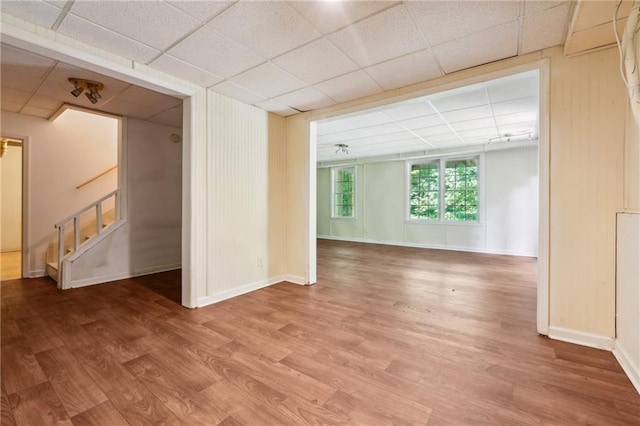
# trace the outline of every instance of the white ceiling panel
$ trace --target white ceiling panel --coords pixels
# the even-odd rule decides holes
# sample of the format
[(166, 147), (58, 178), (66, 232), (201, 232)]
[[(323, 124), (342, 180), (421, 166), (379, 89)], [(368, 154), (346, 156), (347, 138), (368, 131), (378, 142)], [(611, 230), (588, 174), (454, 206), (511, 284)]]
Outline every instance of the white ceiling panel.
[(418, 117), (406, 120), (398, 121), (398, 123), (405, 128), (414, 130), (417, 129), (442, 125), (444, 122), (440, 116), (436, 114), (426, 116)]
[(543, 10), (555, 7), (565, 3), (571, 3), (571, 1), (563, 0), (524, 0), (524, 12), (525, 16), (534, 14)]
[(164, 72), (178, 76), (183, 79), (204, 87), (209, 87), (222, 81), (223, 78), (182, 61), (172, 56), (164, 54), (150, 64), (151, 67)]
[(21, 111), (22, 114), (24, 114), (43, 118), (47, 118), (51, 116), (52, 112), (52, 111), (48, 109), (29, 106), (25, 106)]
[(460, 137), (464, 139), (485, 138), (489, 139), (489, 138), (498, 136), (498, 131), (495, 126), (485, 128), (468, 130), (466, 130), (457, 132)]
[(40, 80), (51, 67), (55, 65), (56, 61), (51, 59), (46, 58), (7, 46), (3, 44), (0, 48), (1, 68), (3, 78), (4, 73), (8, 71), (23, 75), (25, 78), (30, 77), (36, 82)]
[(299, 113), (298, 111), (293, 109), (272, 100), (261, 101), (262, 102), (255, 103), (256, 106), (267, 111), (283, 116), (287, 116)]
[(469, 130), (476, 129), (491, 127), (496, 125), (495, 121), (493, 117), (489, 118), (476, 120), (472, 120), (454, 123), (451, 124), (452, 128), (457, 131)]
[(393, 122), (392, 118), (380, 111), (375, 111), (377, 112), (373, 112), (355, 115), (347, 118), (352, 125), (356, 128), (360, 128), (379, 125)]
[(413, 102), (409, 103), (397, 105), (392, 106), (391, 108), (385, 109), (385, 113), (392, 117), (394, 119), (398, 121), (404, 120), (417, 117), (431, 115), (436, 114), (436, 112), (428, 103), (422, 102), (418, 102), (414, 100)]
[(518, 18), (520, 6), (519, 2), (513, 1), (414, 1), (405, 3), (432, 47), (433, 46), (488, 29)]
[(181, 104), (177, 106), (168, 110), (162, 112), (147, 119), (149, 121), (181, 128), (182, 126), (182, 115), (183, 109)]
[(537, 111), (532, 110), (527, 112), (502, 115), (494, 117), (498, 126), (502, 126), (510, 124), (525, 122), (536, 122), (538, 118)]
[(538, 96), (538, 86), (537, 79), (527, 78), (525, 79), (521, 79), (510, 81), (501, 82), (500, 84), (495, 84), (488, 87), (491, 102), (501, 102), (526, 97)]
[[(230, 77), (264, 62), (264, 59), (214, 30), (210, 25), (206, 25), (169, 50), (168, 53), (187, 63), (192, 64), (210, 73), (226, 78)], [(203, 46), (216, 46), (216, 49), (209, 49), (205, 52)]]
[(0, 104), (2, 111), (17, 113), (21, 110), (24, 104), (20, 103), (12, 102), (2, 97), (0, 100)]
[(336, 45), (362, 67), (368, 66), (413, 52), (427, 48), (426, 44), (403, 4), (401, 4), (350, 26), (328, 36)]
[(238, 2), (211, 21), (213, 27), (238, 43), (266, 58), (272, 58), (318, 38), (322, 35), (314, 28), (298, 13), (288, 4), (284, 2)]
[[(309, 84), (314, 84), (358, 69), (358, 66), (342, 52), (333, 45), (327, 38), (322, 38), (298, 48), (273, 60), (273, 62), (287, 71)], [(317, 59), (322, 57), (322, 61)]]
[(390, 7), (397, 2), (385, 1), (350, 1), (346, 2), (321, 0), (317, 1), (293, 1), (289, 3), (295, 8), (316, 28), (324, 34), (332, 32), (363, 18)]
[(160, 51), (110, 30), (95, 24), (82, 18), (68, 14), (63, 21), (59, 28), (60, 33), (94, 46), (134, 60), (143, 63), (148, 62), (160, 54)]
[(305, 86), (304, 82), (284, 71), (271, 63), (265, 63), (234, 77), (231, 81), (245, 88), (266, 98), (270, 98), (299, 89)]
[(520, 53), (523, 54), (539, 50), (551, 46), (562, 45), (567, 32), (567, 27), (572, 6), (570, 3), (564, 3), (551, 9), (546, 9), (534, 14), (524, 16), (524, 20), (521, 49)]
[(334, 105), (336, 102), (320, 91), (311, 87), (306, 87), (290, 93), (274, 98), (275, 101), (298, 110), (301, 111), (307, 111)]
[(122, 101), (131, 103), (147, 107), (152, 107), (155, 109), (159, 109), (163, 111), (182, 104), (182, 100), (168, 96), (140, 87), (131, 85), (121, 93), (118, 98)]
[(429, 138), (434, 136), (443, 135), (453, 135), (452, 138), (455, 138), (455, 133), (452, 132), (448, 125), (444, 124), (436, 126), (415, 129), (414, 132), (418, 135), (422, 137)]
[(518, 55), (518, 21), (513, 21), (484, 31), (435, 46), (433, 50), (445, 72), (449, 73), (502, 59)]
[(474, 120), (491, 117), (493, 112), (489, 106), (480, 106), (471, 108), (453, 111), (442, 113), (443, 118), (450, 123), (457, 123), (455, 122)]
[(250, 91), (249, 90), (230, 81), (224, 81), (212, 87), (211, 86), (211, 90), (229, 97), (239, 100), (248, 104), (254, 104), (265, 100), (267, 99), (263, 96)]
[(364, 130), (358, 129), (342, 132), (329, 134), (327, 135), (322, 135), (318, 137), (318, 143), (327, 144), (342, 142), (350, 140), (369, 137), (371, 135)]
[(61, 9), (52, 5), (39, 0), (33, 1), (10, 1), (2, 0), (0, 3), (0, 9), (3, 14), (7, 13), (8, 14), (27, 21), (50, 29), (57, 19), (61, 12)]
[[(129, 102), (123, 101), (116, 98), (104, 104), (100, 108), (100, 110), (114, 114), (122, 115), (138, 119), (143, 120), (147, 119), (150, 115), (148, 110), (140, 107), (140, 105)], [(154, 111), (154, 114), (156, 114), (160, 111)], [(78, 101), (76, 104), (80, 104)]]
[(34, 95), (29, 101), (29, 106), (46, 109), (53, 111), (59, 107), (61, 103), (59, 99), (43, 95)]
[(366, 71), (383, 89), (389, 90), (436, 78), (443, 75), (433, 55), (427, 50), (423, 50), (368, 67)]
[(2, 99), (14, 103), (18, 103), (22, 105), (28, 101), (31, 96), (31, 91), (26, 91), (15, 89), (11, 87), (6, 87), (2, 86)]
[(538, 101), (537, 97), (533, 96), (531, 97), (522, 98), (514, 100), (496, 103), (493, 103), (493, 110), (495, 115), (498, 116), (505, 114), (509, 114), (534, 111), (537, 111), (538, 107)]
[(446, 112), (463, 109), (480, 106), (489, 104), (487, 94), (484, 88), (480, 88), (472, 91), (466, 91), (463, 93), (455, 94), (447, 96), (435, 96), (431, 101), (432, 105), (440, 112)]
[(177, 40), (194, 30), (202, 23), (194, 18), (165, 2), (129, 1), (76, 1), (71, 8), (71, 13), (86, 19), (94, 23), (157, 49), (166, 49)]
[(221, 1), (217, 0), (213, 1), (200, 0), (196, 1), (184, 0), (179, 0), (177, 1), (169, 1), (170, 4), (186, 13), (196, 19), (202, 22), (206, 22), (223, 11), (225, 9), (235, 3), (235, 1)]
[(516, 135), (520, 134), (524, 132), (531, 132), (532, 137), (537, 135), (537, 122), (522, 122), (518, 123), (513, 123), (499, 126), (500, 135), (507, 133)]
[(342, 132), (355, 129), (354, 125), (350, 122), (348, 118), (340, 118), (342, 119), (337, 119), (322, 121), (318, 123), (317, 128), (318, 135), (326, 135), (328, 134)]
[(397, 133), (401, 132), (406, 129), (404, 129), (397, 124), (398, 123), (393, 122), (393, 123), (384, 124), (380, 125), (375, 125), (367, 128), (367, 132), (373, 135), (383, 135)]
[(22, 73), (12, 70), (4, 69), (3, 66), (0, 77), (1, 78), (3, 87), (11, 88), (30, 93), (36, 90), (39, 86), (40, 78), (43, 78), (44, 73), (38, 78), (31, 74)]
[(360, 70), (325, 81), (313, 86), (326, 94), (338, 102), (345, 102), (379, 93), (383, 91), (364, 71)]

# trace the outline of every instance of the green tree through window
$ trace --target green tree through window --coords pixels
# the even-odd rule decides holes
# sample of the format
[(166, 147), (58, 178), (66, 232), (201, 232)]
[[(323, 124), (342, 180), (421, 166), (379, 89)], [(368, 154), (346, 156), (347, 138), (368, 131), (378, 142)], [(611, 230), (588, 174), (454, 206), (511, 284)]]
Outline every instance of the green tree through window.
[[(410, 173), (409, 218), (414, 219), (442, 220), (453, 221), (478, 221), (478, 157), (464, 159), (448, 160), (435, 160), (425, 163), (411, 165)], [(444, 177), (444, 182), (439, 181), (442, 173)]]
[(333, 211), (333, 217), (355, 217), (355, 167), (350, 168), (334, 169), (333, 174), (334, 178)]

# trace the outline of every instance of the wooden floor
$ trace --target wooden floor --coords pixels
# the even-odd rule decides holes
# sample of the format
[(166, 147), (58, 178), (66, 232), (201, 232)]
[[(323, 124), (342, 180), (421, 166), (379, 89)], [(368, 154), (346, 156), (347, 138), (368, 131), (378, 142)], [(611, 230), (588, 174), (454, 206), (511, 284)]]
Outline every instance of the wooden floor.
[(318, 241), (318, 285), (307, 287), (283, 283), (205, 308), (190, 310), (179, 307), (179, 271), (61, 292), (47, 279), (7, 281), (1, 284), (2, 354), (2, 424), (36, 425), (43, 424), (109, 425), (136, 424), (238, 425), (315, 424), (485, 424), (640, 425), (640, 398), (610, 353), (550, 340), (535, 334), (535, 263), (534, 259), (335, 242)]
[(21, 277), (21, 254), (18, 250), (17, 252), (4, 252), (0, 253), (0, 281), (13, 280)]

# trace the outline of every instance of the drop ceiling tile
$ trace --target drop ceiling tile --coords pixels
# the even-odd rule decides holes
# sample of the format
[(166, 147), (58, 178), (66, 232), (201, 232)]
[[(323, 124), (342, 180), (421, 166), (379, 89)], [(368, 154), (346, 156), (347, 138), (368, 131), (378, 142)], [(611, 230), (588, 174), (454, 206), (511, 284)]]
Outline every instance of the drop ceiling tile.
[(404, 6), (401, 4), (329, 35), (330, 40), (362, 67), (368, 66), (420, 50), (426, 49), (427, 46)]
[[(125, 116), (143, 120), (147, 119), (151, 115), (146, 108), (141, 108), (140, 105), (120, 100), (116, 98), (100, 105), (100, 110), (113, 114)], [(88, 100), (86, 98), (82, 100), (88, 104)], [(73, 104), (80, 104), (80, 102), (76, 102)], [(88, 106), (83, 104), (80, 106)]]
[(2, 88), (11, 88), (31, 93), (36, 90), (42, 77), (43, 76), (34, 76), (33, 74), (17, 72), (12, 69), (6, 69), (3, 65), (0, 78)]
[(50, 4), (40, 1), (8, 1), (4, 0), (0, 2), (0, 9), (3, 14), (8, 14), (24, 20), (50, 29), (57, 19), (61, 12), (61, 9)]
[(338, 102), (345, 102), (383, 92), (382, 89), (364, 72), (359, 70), (354, 72), (331, 79), (315, 85), (314, 87), (325, 93)]
[(497, 125), (502, 126), (510, 124), (526, 122), (537, 122), (538, 118), (538, 114), (537, 111), (528, 112), (509, 114), (501, 115), (495, 117)]
[(321, 36), (319, 32), (315, 29), (286, 2), (238, 2), (215, 18), (211, 22), (214, 28), (245, 47), (264, 57), (269, 59), (300, 46)]
[(3, 98), (0, 99), (0, 107), (3, 112), (8, 112), (19, 113), (22, 108), (24, 104), (22, 103), (11, 102), (3, 97)]
[(468, 137), (469, 139), (476, 138), (486, 138), (486, 139), (498, 136), (498, 131), (495, 126), (485, 128), (468, 130), (460, 131), (458, 133), (459, 136), (466, 140)]
[(417, 136), (408, 131), (405, 130), (400, 132), (381, 135), (373, 135), (362, 138), (360, 140), (352, 141), (353, 144), (358, 142), (366, 144), (394, 143), (398, 141), (409, 139), (415, 139)]
[(236, 2), (232, 1), (202, 1), (204, 0), (194, 1), (181, 0), (177, 1), (169, 1), (170, 4), (191, 16), (192, 17), (202, 22), (206, 22), (223, 11), (223, 10)]
[(346, 131), (355, 129), (352, 123), (346, 118), (341, 118), (339, 119), (335, 119), (324, 121), (318, 122), (317, 129), (318, 135), (324, 135)]
[(150, 64), (151, 67), (191, 82), (203, 87), (209, 87), (222, 81), (223, 78), (192, 65), (186, 63), (172, 56), (164, 54)]
[(365, 128), (371, 126), (375, 126), (379, 125), (393, 122), (393, 120), (387, 115), (380, 111), (360, 114), (345, 118), (347, 120), (352, 124), (354, 128)]
[(433, 79), (442, 75), (433, 55), (427, 50), (422, 50), (366, 68), (366, 72), (385, 90), (389, 90)]
[(290, 92), (305, 86), (304, 82), (291, 75), (274, 65), (267, 62), (243, 73), (233, 78), (232, 82), (245, 88), (266, 98), (271, 98), (286, 93)]
[(404, 120), (417, 117), (435, 114), (437, 112), (425, 101), (421, 100), (417, 100), (409, 103), (402, 103), (385, 110), (385, 113), (392, 117), (394, 119), (398, 121)]
[(357, 65), (343, 53), (338, 49), (326, 38), (322, 38), (298, 48), (273, 60), (274, 63), (309, 84), (314, 84), (358, 69)]
[(370, 136), (369, 132), (359, 129), (347, 131), (344, 132), (334, 133), (327, 135), (322, 135), (321, 138), (323, 144), (331, 143), (335, 143), (349, 141), (354, 139), (365, 138)]
[(485, 105), (488, 104), (487, 92), (482, 87), (481, 89), (458, 91), (455, 93), (449, 94), (445, 93), (440, 96), (434, 96), (431, 101), (434, 108), (440, 112), (447, 112), (462, 109)]
[(223, 81), (223, 82), (211, 87), (210, 90), (238, 100), (245, 103), (250, 104), (254, 104), (266, 100), (265, 97), (250, 91), (241, 86), (229, 81)]
[(148, 121), (166, 125), (176, 127), (182, 128), (182, 114), (183, 110), (182, 105), (180, 105), (173, 108), (167, 110), (148, 118)]
[(458, 2), (452, 1), (443, 2), (435, 1), (412, 1), (405, 4), (430, 44), (434, 46), (491, 28), (518, 18), (520, 4), (515, 1), (462, 1)]
[(398, 124), (405, 128), (412, 129), (412, 130), (436, 126), (444, 124), (444, 122), (440, 116), (436, 114), (431, 115), (418, 117), (406, 120), (398, 121)]
[[(224, 78), (228, 78), (264, 62), (264, 59), (214, 30), (210, 24), (200, 29), (172, 48), (167, 53), (187, 63)], [(204, 52), (204, 46), (215, 46), (215, 48), (209, 48)]]
[(300, 13), (316, 28), (325, 34), (335, 31), (356, 21), (369, 16), (384, 9), (392, 6), (398, 2), (382, 1), (355, 1), (343, 2), (337, 1), (333, 2), (321, 1), (294, 1), (290, 3)]
[(41, 95), (35, 95), (28, 101), (28, 106), (47, 109), (51, 110), (51, 109), (55, 110), (63, 103), (58, 99), (47, 96)]
[(485, 119), (472, 120), (453, 123), (452, 124), (453, 129), (457, 131), (471, 130), (476, 129), (485, 128), (493, 126), (495, 127), (496, 124), (493, 118), (483, 118)]
[(306, 87), (296, 91), (274, 98), (275, 101), (300, 111), (307, 111), (326, 107), (334, 104), (336, 102), (318, 90), (311, 87)]
[(165, 110), (182, 104), (182, 100), (137, 86), (132, 85), (118, 95), (119, 100), (136, 104), (141, 106), (158, 108), (162, 110)]
[(524, 19), (522, 39), (521, 54), (527, 53), (558, 45), (562, 45), (564, 41), (569, 23), (572, 6), (570, 3), (565, 3), (551, 9), (546, 9), (538, 13), (525, 16)]
[(450, 133), (425, 137), (426, 140), (431, 144), (435, 146), (439, 146), (445, 144), (449, 144), (455, 142), (461, 144), (463, 143), (458, 136), (457, 137), (455, 133), (451, 132)]
[(441, 135), (448, 135), (453, 138), (457, 137), (446, 124), (445, 125), (441, 125), (423, 128), (419, 128), (414, 130), (417, 135), (428, 138)]
[(500, 134), (505, 134), (507, 133), (515, 135), (520, 135), (524, 133), (530, 132), (532, 136), (537, 134), (537, 122), (522, 122), (520, 123), (513, 123), (500, 126), (499, 129)]
[(2, 99), (14, 103), (19, 103), (24, 105), (29, 99), (31, 96), (31, 91), (26, 91), (18, 90), (10, 87), (6, 87), (2, 86)]
[(493, 103), (493, 110), (495, 115), (497, 116), (505, 114), (509, 114), (527, 112), (538, 112), (538, 101), (537, 97), (527, 97), (509, 101)]
[(367, 130), (370, 134), (375, 135), (383, 135), (401, 132), (404, 129), (395, 123), (390, 123), (374, 126), (368, 127)]
[(518, 54), (518, 21), (513, 21), (472, 35), (463, 37), (450, 42), (443, 43), (433, 48), (434, 53), (446, 73), (449, 73), (514, 56)]
[(159, 50), (150, 47), (79, 17), (68, 14), (63, 21), (58, 30), (60, 33), (104, 50), (109, 51), (141, 63), (146, 63), (161, 53)]
[(175, 8), (166, 2), (128, 1), (76, 1), (71, 8), (71, 13), (86, 19), (96, 24), (157, 49), (165, 49), (175, 42), (201, 25), (200, 21)]
[(524, 5), (524, 12), (525, 16), (534, 14), (543, 10), (552, 8), (560, 5), (566, 3), (571, 3), (570, 1), (564, 0), (543, 0), (545, 1), (537, 0), (525, 0)]
[(538, 96), (539, 89), (538, 86), (538, 77), (532, 77), (530, 78), (501, 82), (495, 85), (490, 85), (488, 88), (491, 102), (501, 102), (525, 97)]
[(47, 109), (27, 106), (27, 107), (23, 108), (20, 113), (23, 114), (39, 117), (43, 118), (47, 118), (51, 116), (55, 110), (51, 109)]
[(298, 111), (283, 105), (271, 100), (262, 101), (254, 104), (261, 109), (286, 117), (290, 115), (297, 114)]
[(444, 119), (451, 124), (458, 122), (465, 121), (487, 118), (492, 116), (492, 112), (490, 106), (481, 106), (465, 109), (442, 113)]
[(55, 65), (56, 61), (18, 49), (7, 46), (3, 44), (0, 47), (1, 69), (3, 76), (5, 72), (12, 72), (27, 76), (37, 80), (44, 76), (49, 69)]

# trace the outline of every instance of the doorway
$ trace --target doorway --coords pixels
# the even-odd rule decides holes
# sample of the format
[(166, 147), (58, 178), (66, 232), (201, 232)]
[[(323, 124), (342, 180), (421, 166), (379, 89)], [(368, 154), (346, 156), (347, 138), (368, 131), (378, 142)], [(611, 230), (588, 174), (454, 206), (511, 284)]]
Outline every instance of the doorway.
[(0, 140), (0, 195), (1, 199), (0, 204), (1, 227), (0, 240), (0, 277), (2, 281), (18, 279), (23, 277), (23, 195), (23, 140), (4, 136)]

